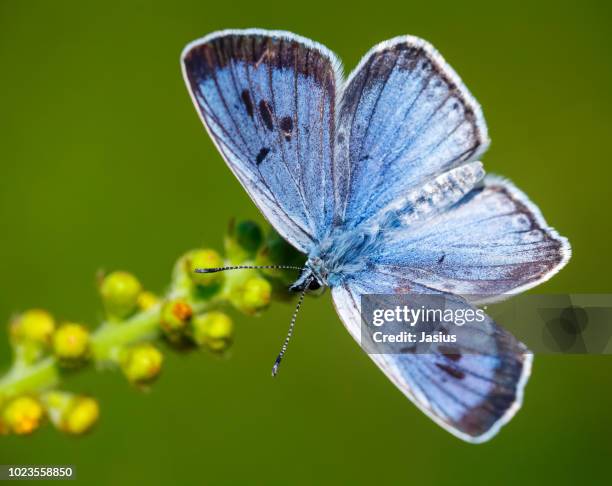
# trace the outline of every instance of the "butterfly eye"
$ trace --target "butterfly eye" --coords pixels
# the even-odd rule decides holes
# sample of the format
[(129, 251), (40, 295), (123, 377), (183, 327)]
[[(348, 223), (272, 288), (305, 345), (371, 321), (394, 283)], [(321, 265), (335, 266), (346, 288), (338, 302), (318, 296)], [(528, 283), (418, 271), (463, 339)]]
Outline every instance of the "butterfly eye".
[(321, 288), (321, 285), (317, 279), (313, 279), (310, 283), (308, 287), (308, 290), (313, 291), (317, 290)]

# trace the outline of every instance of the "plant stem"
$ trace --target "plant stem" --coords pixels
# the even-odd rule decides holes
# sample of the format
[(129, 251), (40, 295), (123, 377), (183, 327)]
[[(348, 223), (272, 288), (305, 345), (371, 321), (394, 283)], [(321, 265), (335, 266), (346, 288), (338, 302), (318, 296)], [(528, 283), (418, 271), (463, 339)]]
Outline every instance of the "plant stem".
[(48, 357), (34, 364), (14, 366), (0, 381), (0, 403), (7, 397), (15, 395), (48, 389), (56, 385), (59, 381), (59, 371), (56, 361), (53, 357)]
[(96, 362), (115, 360), (118, 350), (127, 345), (136, 343), (140, 341), (151, 340), (158, 336), (159, 332), (159, 327), (161, 304), (158, 303), (146, 311), (141, 312), (124, 322), (106, 322), (101, 325), (92, 336), (91, 342), (91, 346), (93, 357)]

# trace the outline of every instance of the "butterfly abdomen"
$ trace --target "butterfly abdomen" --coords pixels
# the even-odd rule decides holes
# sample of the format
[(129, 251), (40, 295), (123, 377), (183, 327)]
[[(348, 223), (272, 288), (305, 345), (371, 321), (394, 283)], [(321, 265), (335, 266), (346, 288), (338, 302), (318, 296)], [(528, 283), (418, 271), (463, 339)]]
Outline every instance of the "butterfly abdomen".
[(448, 208), (462, 199), (485, 175), (481, 162), (472, 162), (443, 173), (421, 187), (408, 193), (405, 197), (397, 201), (383, 210), (380, 222), (381, 227), (387, 227), (402, 226), (426, 219)]

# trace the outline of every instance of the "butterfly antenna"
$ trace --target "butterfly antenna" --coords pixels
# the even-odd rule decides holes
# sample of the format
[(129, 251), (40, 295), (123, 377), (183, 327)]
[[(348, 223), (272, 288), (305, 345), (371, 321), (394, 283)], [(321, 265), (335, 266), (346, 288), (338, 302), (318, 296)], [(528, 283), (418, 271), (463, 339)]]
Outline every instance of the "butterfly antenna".
[(199, 268), (194, 271), (197, 273), (214, 273), (229, 270), (254, 269), (286, 269), (303, 270), (303, 267), (292, 266), (286, 265), (267, 265), (259, 266), (241, 265), (236, 266), (230, 266), (210, 268)]
[(292, 336), (297, 316), (305, 295), (308, 285), (301, 292), (294, 312), (291, 321), (287, 334), (277, 358), (276, 359), (272, 369), (272, 376), (276, 376), (280, 365)]

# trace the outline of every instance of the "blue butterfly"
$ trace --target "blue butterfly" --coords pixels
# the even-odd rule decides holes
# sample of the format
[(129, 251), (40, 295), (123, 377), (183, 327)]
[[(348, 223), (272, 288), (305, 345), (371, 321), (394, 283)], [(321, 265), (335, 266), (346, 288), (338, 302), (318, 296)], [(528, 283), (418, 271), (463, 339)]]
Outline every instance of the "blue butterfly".
[[(485, 296), (469, 304), (484, 304), (528, 289), (550, 278), (569, 261), (570, 243), (547, 225), (537, 207), (510, 182), (486, 176), (478, 159), (490, 144), (481, 108), (457, 75), (428, 42), (411, 36), (398, 37), (374, 46), (345, 81), (338, 56), (320, 44), (287, 32), (252, 29), (219, 31), (187, 45), (182, 55), (183, 75), (194, 103), (208, 132), (225, 161), (269, 222), (289, 243), (309, 257), (292, 289), (301, 293), (321, 287), (330, 287), (336, 309), (349, 333), (360, 343), (360, 296), (367, 294), (439, 294), (459, 304), (470, 296)], [(485, 353), (469, 353), (460, 347), (450, 354), (440, 348), (427, 354), (393, 353), (369, 354), (375, 363), (404, 394), (437, 423), (463, 440), (480, 443), (492, 437), (519, 409), (533, 358), (524, 345), (488, 318), (473, 329)], [(295, 313), (288, 336), (274, 367), (276, 373), (295, 323)]]

